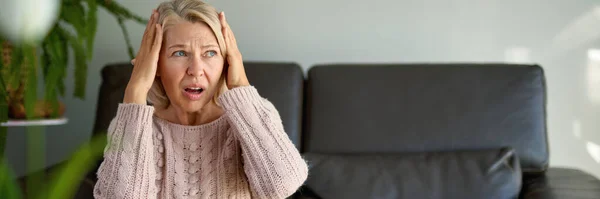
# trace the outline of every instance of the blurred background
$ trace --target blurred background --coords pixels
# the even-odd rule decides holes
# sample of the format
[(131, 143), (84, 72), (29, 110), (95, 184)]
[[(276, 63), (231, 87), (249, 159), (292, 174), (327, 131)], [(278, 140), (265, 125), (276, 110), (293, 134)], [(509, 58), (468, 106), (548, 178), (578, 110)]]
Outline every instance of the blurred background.
[[(306, 70), (314, 64), (323, 63), (374, 63), (481, 62), (538, 63), (544, 68), (547, 80), (548, 97), (547, 116), (550, 151), (550, 165), (578, 168), (600, 177), (600, 83), (600, 2), (596, 0), (375, 0), (368, 1), (350, 0), (306, 0), (300, 1), (278, 0), (207, 0), (210, 4), (225, 12), (236, 37), (245, 61), (274, 61), (297, 62)], [(106, 64), (130, 60), (122, 32), (116, 20), (106, 11), (99, 8), (97, 33), (94, 42), (93, 57), (89, 63), (87, 73), (86, 95), (84, 101), (68, 95), (62, 100), (67, 106), (65, 115), (69, 120), (68, 124), (45, 127), (42, 133), (46, 135), (46, 161), (48, 166), (64, 161), (84, 142), (89, 141), (92, 130), (100, 80), (100, 70)], [(26, 175), (26, 140), (24, 127), (9, 129), (5, 154), (18, 176)], [(161, 1), (153, 0), (111, 0), (121, 4), (137, 15), (147, 18), (151, 12)], [(137, 53), (145, 25), (129, 20), (126, 24), (134, 49)], [(69, 72), (66, 79), (66, 93), (73, 93), (73, 73)], [(73, 68), (73, 60), (69, 59), (69, 67)]]

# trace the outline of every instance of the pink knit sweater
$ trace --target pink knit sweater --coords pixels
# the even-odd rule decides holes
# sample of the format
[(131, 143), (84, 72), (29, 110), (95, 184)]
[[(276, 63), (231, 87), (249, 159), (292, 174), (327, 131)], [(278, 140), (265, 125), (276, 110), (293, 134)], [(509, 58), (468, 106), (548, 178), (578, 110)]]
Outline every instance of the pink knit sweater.
[(254, 87), (248, 86), (232, 89), (222, 94), (218, 99), (226, 114), (212, 122), (197, 126), (188, 126), (175, 124), (154, 116), (154, 107), (136, 104), (120, 104), (115, 118), (109, 126), (108, 139), (109, 143), (104, 152), (104, 160), (97, 173), (99, 179), (94, 189), (94, 198), (127, 199), (182, 198), (285, 198), (294, 193), (306, 180), (308, 171), (307, 165), (284, 131), (278, 112), (270, 102), (260, 96)]

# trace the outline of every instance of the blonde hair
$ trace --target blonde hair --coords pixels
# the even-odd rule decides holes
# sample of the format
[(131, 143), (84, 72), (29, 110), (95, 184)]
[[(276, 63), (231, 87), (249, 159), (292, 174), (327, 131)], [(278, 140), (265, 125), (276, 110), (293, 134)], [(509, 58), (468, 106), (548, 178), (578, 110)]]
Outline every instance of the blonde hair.
[[(227, 54), (225, 42), (221, 29), (221, 24), (219, 18), (219, 14), (215, 8), (206, 3), (199, 0), (171, 0), (173, 1), (164, 2), (159, 5), (157, 9), (159, 16), (158, 22), (163, 25), (163, 31), (167, 30), (169, 26), (171, 26), (183, 20), (194, 23), (204, 23), (208, 25), (216, 36), (219, 47), (224, 59), (225, 59)], [(152, 86), (148, 94), (148, 102), (158, 108), (166, 108), (170, 103), (169, 99), (159, 78), (155, 78)], [(224, 71), (219, 80), (218, 89), (211, 100), (217, 104), (217, 99), (223, 92), (227, 90), (226, 81), (226, 74)]]

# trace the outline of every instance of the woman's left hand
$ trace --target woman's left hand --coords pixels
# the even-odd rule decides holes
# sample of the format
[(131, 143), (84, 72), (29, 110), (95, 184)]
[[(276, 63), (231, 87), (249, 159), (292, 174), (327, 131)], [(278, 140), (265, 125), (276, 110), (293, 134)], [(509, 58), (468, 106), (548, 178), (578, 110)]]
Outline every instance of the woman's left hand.
[(226, 82), (228, 89), (231, 89), (242, 86), (248, 86), (250, 85), (245, 72), (243, 64), (242, 56), (239, 50), (233, 33), (229, 25), (226, 20), (224, 12), (219, 13), (219, 18), (221, 23), (223, 36), (224, 36), (225, 43), (227, 50), (227, 54), (225, 60), (227, 64), (223, 67), (228, 67), (226, 71), (227, 71), (227, 82)]

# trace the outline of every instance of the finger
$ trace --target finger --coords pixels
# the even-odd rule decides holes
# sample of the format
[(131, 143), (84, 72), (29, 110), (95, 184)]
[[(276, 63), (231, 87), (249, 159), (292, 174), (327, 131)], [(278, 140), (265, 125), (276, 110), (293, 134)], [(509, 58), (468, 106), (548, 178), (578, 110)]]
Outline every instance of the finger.
[(220, 20), (222, 28), (224, 31), (223, 33), (225, 34), (226, 31), (230, 29), (229, 25), (226, 20), (225, 13), (223, 12), (221, 12), (220, 16)]
[(130, 61), (131, 63), (131, 65), (135, 65), (136, 59), (135, 58)]
[(219, 15), (219, 20), (221, 24), (222, 28), (223, 27), (225, 26), (223, 22), (224, 22), (224, 12), (220, 12)]
[(150, 20), (153, 24), (151, 28), (147, 31), (148, 37), (144, 40), (145, 45), (149, 47), (147, 49), (148, 51), (152, 50), (152, 44), (154, 43), (156, 30), (156, 18), (158, 17), (158, 13), (155, 12), (151, 20)]
[(144, 31), (144, 33), (142, 39), (144, 39), (148, 37), (148, 31), (152, 28), (155, 23), (153, 19), (154, 19), (155, 13), (157, 11), (153, 10), (152, 14), (150, 15), (150, 19), (149, 19), (146, 27)]
[(157, 11), (155, 10), (157, 9), (153, 9), (149, 19), (148, 23), (146, 27), (146, 30), (150, 29), (151, 27), (152, 29), (152, 24), (151, 26), (153, 18), (153, 17)]
[(233, 44), (231, 45), (237, 46), (237, 42), (235, 36), (233, 32), (229, 27), (228, 30), (228, 36), (231, 41), (229, 41)]
[(153, 45), (152, 50), (157, 56), (159, 54), (162, 45), (163, 33), (162, 27), (160, 24), (156, 24), (154, 30), (155, 28), (155, 36)]
[(153, 8), (152, 15), (151, 13), (150, 18), (145, 29), (145, 31), (149, 30), (151, 28), (152, 20), (152, 19), (154, 15), (155, 11)]
[(227, 38), (228, 49), (231, 49), (232, 52), (237, 53), (238, 49), (237, 42), (233, 33), (230, 28), (229, 30), (228, 28), (227, 33)]
[(230, 47), (235, 47), (236, 44), (237, 46), (237, 43), (232, 31), (228, 23), (227, 22), (226, 17), (224, 12), (221, 12), (220, 16), (221, 18), (222, 31), (225, 39), (228, 45), (228, 49)]
[(223, 37), (224, 38), (226, 47), (229, 49), (230, 44), (231, 42), (229, 40), (229, 34), (227, 33), (228, 29), (226, 24), (224, 20), (224, 12), (222, 12), (219, 14), (219, 18), (221, 25), (221, 29)]
[(224, 20), (224, 12), (221, 12), (219, 15), (219, 17), (222, 33), (225, 38), (226, 35), (226, 30), (227, 30), (225, 21)]
[(140, 43), (140, 48), (137, 53), (136, 57), (140, 55), (141, 53), (146, 51), (145, 48), (145, 40), (147, 40), (148, 34), (148, 30), (149, 30), (152, 23), (152, 19), (154, 15), (154, 9), (152, 13), (150, 16), (150, 20), (149, 20), (142, 36), (141, 45)]

